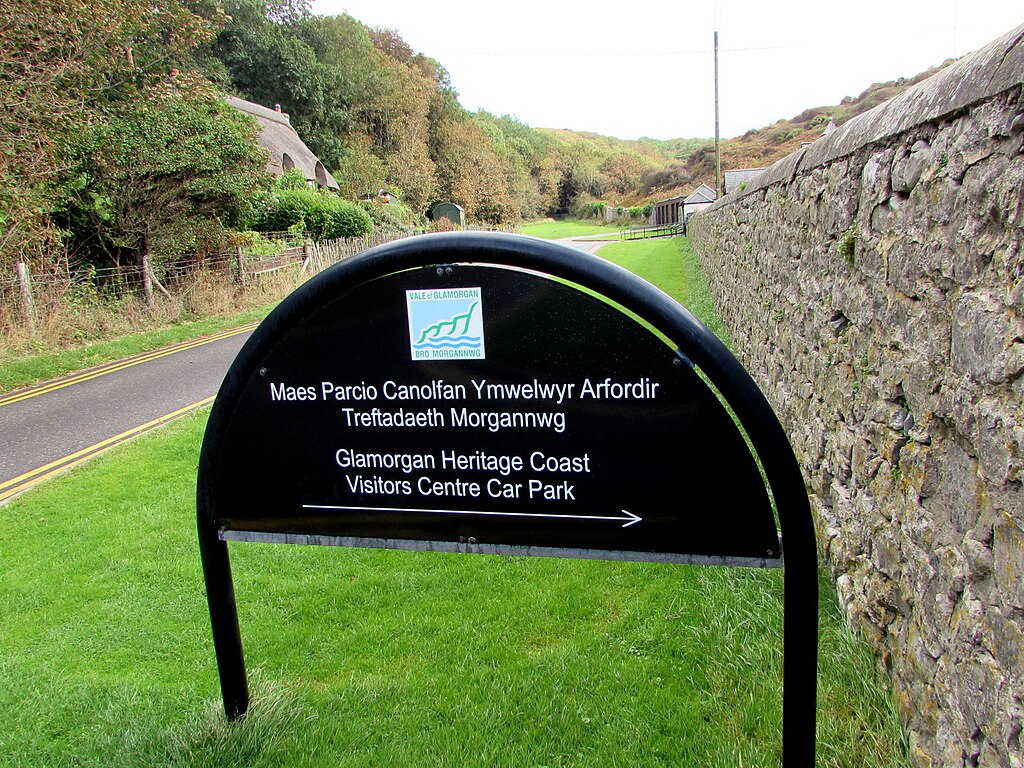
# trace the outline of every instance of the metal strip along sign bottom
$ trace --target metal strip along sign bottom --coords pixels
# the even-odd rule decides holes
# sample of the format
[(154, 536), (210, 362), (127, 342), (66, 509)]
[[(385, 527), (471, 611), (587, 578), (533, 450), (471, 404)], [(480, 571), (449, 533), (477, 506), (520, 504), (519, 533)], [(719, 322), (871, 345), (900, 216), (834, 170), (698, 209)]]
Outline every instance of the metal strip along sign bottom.
[(576, 250), (532, 238), (480, 233), (450, 233), (412, 238), (376, 248), (329, 269), (294, 292), (255, 331), (228, 372), (210, 417), (200, 460), (197, 497), (200, 543), (226, 710), (231, 718), (245, 714), (248, 696), (226, 541), (252, 541), (767, 567), (782, 567), (785, 544), (786, 651), (783, 741), (785, 766), (814, 764), (817, 597), (815, 536), (801, 476), (787, 439), (761, 392), (720, 341), (676, 302), (629, 272)]

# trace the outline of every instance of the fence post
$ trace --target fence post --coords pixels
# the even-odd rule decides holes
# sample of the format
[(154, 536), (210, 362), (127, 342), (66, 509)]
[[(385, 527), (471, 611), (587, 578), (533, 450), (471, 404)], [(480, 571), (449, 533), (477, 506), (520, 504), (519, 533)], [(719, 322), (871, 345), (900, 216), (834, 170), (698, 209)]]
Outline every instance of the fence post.
[(35, 329), (35, 314), (28, 269), (24, 261), (20, 260), (16, 264), (16, 269), (25, 320), (30, 332), (34, 333)]
[(239, 244), (236, 248), (236, 256), (237, 264), (236, 281), (239, 285), (244, 287), (245, 281), (245, 273), (244, 252), (242, 246)]
[(142, 280), (144, 297), (146, 305), (151, 308), (155, 305), (155, 300), (153, 292), (153, 286), (150, 265), (150, 257), (148, 251), (143, 254), (141, 267), (142, 271)]
[(305, 273), (308, 267), (311, 257), (313, 253), (313, 249), (309, 240), (304, 240), (303, 247), (303, 256), (301, 264), (300, 273)]

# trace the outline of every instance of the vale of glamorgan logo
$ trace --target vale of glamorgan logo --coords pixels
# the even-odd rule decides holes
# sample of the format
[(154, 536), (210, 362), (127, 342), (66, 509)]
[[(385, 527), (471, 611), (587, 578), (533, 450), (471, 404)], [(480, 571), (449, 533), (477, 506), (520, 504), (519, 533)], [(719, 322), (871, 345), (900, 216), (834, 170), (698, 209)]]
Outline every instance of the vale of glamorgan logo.
[(483, 312), (480, 287), (415, 290), (406, 290), (411, 352), (412, 360), (434, 360), (485, 359)]

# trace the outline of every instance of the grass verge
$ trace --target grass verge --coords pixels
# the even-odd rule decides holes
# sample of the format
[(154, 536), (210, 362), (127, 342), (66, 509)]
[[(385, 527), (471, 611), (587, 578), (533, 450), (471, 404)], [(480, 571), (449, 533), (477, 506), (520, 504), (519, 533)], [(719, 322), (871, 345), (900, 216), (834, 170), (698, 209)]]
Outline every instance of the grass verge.
[[(0, 548), (5, 554), (5, 577), (0, 588), (0, 674), (1, 753), (9, 766), (406, 766), (631, 765), (774, 766), (780, 765), (782, 573), (768, 571), (243, 544), (231, 546), (247, 661), (255, 671), (253, 708), (243, 723), (226, 723), (221, 715), (194, 525), (194, 474), (206, 414), (196, 414), (119, 449), (0, 508)], [(827, 587), (822, 606), (818, 765), (865, 768), (905, 766), (898, 724), (869, 652), (847, 632)]]
[(522, 224), (521, 234), (548, 239), (556, 239), (591, 235), (616, 233), (620, 227), (613, 224), (607, 224), (591, 221), (545, 219), (540, 221)]
[(70, 349), (49, 349), (29, 355), (17, 354), (10, 351), (0, 351), (0, 392), (5, 392), (113, 360), (119, 359), (179, 342), (207, 335), (262, 319), (275, 305), (261, 307), (195, 321), (178, 323)]
[(675, 237), (607, 243), (600, 248), (598, 255), (641, 276), (672, 297), (708, 326), (710, 330), (731, 348), (730, 334), (716, 311), (707, 283), (688, 239), (684, 237)]

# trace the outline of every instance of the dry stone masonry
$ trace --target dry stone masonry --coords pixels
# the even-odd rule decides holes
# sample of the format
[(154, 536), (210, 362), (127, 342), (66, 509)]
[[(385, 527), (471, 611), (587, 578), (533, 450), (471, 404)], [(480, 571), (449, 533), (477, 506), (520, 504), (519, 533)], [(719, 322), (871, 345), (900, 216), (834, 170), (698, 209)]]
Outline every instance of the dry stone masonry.
[(1024, 269), (1024, 25), (776, 165), (691, 221), (692, 239), (737, 349), (786, 424), (812, 494), (820, 547), (852, 625), (867, 634), (891, 674), (917, 766), (1024, 766)]

